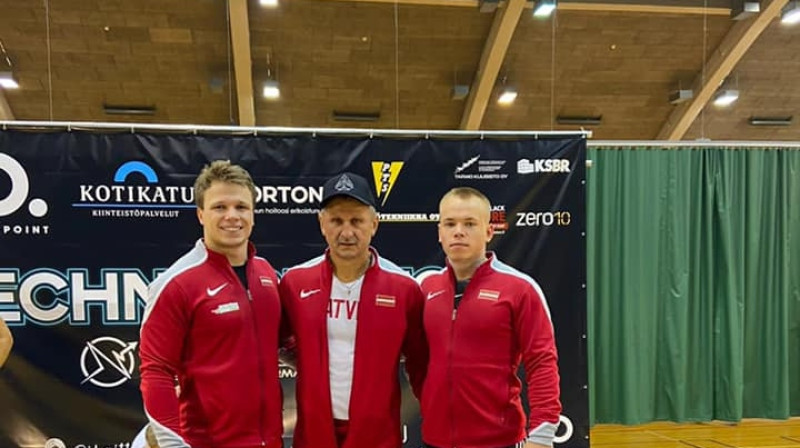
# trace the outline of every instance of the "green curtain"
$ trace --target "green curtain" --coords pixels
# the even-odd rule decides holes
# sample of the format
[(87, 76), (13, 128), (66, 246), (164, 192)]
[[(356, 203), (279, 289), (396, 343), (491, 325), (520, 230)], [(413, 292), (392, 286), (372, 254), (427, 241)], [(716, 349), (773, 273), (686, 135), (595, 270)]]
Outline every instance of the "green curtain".
[(658, 420), (686, 421), (737, 420), (750, 417), (781, 418), (800, 414), (800, 150), (771, 148), (590, 148), (587, 157), (594, 164), (587, 174), (587, 229), (590, 408), (591, 422), (632, 424)]

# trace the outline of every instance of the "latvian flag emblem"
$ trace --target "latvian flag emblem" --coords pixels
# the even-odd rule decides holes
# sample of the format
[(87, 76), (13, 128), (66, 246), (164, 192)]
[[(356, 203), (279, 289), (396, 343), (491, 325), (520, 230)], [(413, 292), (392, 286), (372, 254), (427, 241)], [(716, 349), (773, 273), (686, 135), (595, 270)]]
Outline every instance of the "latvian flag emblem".
[(386, 307), (390, 307), (392, 308), (396, 307), (396, 298), (393, 296), (380, 295), (376, 295), (375, 302), (376, 306)]
[(273, 282), (270, 278), (262, 276), (259, 277), (261, 285), (266, 287), (269, 286), (274, 286)]
[(500, 292), (498, 291), (480, 289), (478, 296), (478, 299), (480, 299), (492, 301), (496, 301), (498, 300), (500, 296)]

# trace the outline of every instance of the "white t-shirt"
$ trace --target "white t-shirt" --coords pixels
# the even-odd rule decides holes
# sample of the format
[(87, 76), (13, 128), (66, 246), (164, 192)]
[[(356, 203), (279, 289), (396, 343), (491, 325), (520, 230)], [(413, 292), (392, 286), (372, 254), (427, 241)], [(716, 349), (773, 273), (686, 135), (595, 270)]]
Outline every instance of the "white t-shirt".
[(331, 291), (331, 296), (329, 300), (327, 321), (329, 364), (329, 374), (333, 416), (336, 420), (349, 420), (349, 405), (352, 383), (358, 305), (363, 279), (363, 275), (351, 283), (343, 283), (333, 275)]

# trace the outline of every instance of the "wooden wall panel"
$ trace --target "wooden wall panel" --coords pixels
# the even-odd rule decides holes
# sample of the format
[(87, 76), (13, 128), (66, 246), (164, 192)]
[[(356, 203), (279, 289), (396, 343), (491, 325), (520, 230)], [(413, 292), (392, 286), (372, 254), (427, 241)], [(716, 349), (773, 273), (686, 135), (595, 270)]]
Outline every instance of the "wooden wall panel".
[[(257, 126), (368, 127), (434, 129), (457, 129), (467, 102), (450, 98), (453, 83), (471, 85), (494, 16), (473, 8), (400, 4), (396, 46), (393, 2), (310, 0), (282, 0), (279, 9), (261, 8), (256, 0), (248, 0)], [(190, 7), (182, 0), (50, 0), (53, 118), (58, 120), (131, 121), (210, 124), (228, 124), (237, 117), (236, 102), (229, 103), (227, 30), (224, 0), (193, 0)], [(666, 99), (680, 79), (687, 86), (702, 69), (704, 28), (703, 15), (562, 10), (557, 13), (555, 39), (555, 84), (551, 83), (552, 20), (535, 20), (526, 9), (515, 32), (500, 74), (518, 89), (518, 99), (510, 108), (496, 105), (497, 85), (481, 125), (482, 129), (550, 129), (556, 115), (603, 115), (603, 124), (591, 128), (596, 139), (653, 139), (673, 108)], [(732, 107), (721, 111), (709, 106), (693, 125), (685, 138), (711, 138), (717, 140), (800, 140), (800, 115), (790, 127), (757, 129), (746, 124), (751, 115), (797, 115), (800, 102), (800, 27), (781, 26), (777, 21), (768, 28), (734, 70), (742, 98)], [(44, 6), (41, 2), (0, 1), (0, 36), (9, 51), (21, 89), (3, 92), (16, 119), (41, 120), (50, 118)], [(734, 22), (722, 14), (707, 15), (706, 53), (713, 51)], [(279, 101), (271, 102), (261, 98), (267, 54), (271, 54), (283, 92)], [(154, 117), (107, 116), (102, 111), (103, 103), (157, 106), (158, 112)], [(381, 112), (378, 122), (336, 122), (331, 117), (332, 111)], [(553, 129), (577, 129), (555, 124)]]

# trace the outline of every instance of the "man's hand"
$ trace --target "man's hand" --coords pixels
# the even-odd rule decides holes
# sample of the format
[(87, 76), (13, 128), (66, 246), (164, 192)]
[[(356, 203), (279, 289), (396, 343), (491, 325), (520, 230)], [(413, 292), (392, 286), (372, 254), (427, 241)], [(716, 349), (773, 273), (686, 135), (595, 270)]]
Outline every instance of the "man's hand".
[(524, 444), (524, 448), (552, 448), (552, 446), (550, 445), (543, 445), (530, 442), (527, 442)]
[(2, 367), (8, 357), (10, 352), (13, 345), (13, 338), (11, 333), (4, 321), (0, 317), (0, 367)]

